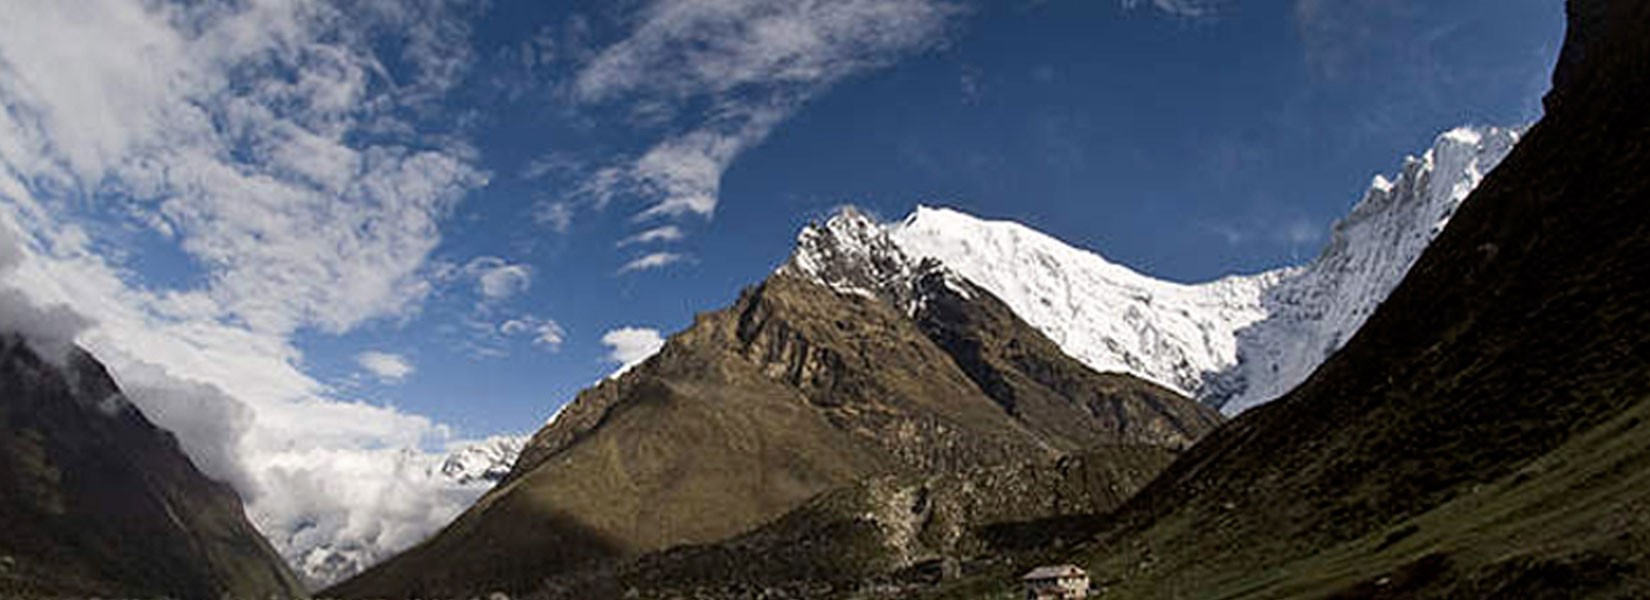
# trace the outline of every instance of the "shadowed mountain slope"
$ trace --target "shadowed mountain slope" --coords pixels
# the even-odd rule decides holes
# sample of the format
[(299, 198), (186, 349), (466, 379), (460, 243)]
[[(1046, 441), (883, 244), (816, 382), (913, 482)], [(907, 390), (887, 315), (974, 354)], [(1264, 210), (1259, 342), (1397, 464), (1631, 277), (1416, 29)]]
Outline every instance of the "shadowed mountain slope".
[[(1346, 346), (1291, 395), (1245, 414), (1204, 439), (1126, 506), (1093, 542), (1068, 553), (1090, 567), (1110, 598), (1452, 598), (1643, 597), (1650, 593), (1650, 388), (1650, 158), (1650, 70), (1650, 4), (1634, 1), (1576, 0), (1570, 13), (1591, 16), (1573, 24), (1550, 112), (1483, 183), (1403, 282)], [(1008, 590), (1007, 571), (947, 588), (941, 595), (968, 597)]]
[(266, 541), (246, 520), (240, 500), (228, 486), (209, 480), (192, 465), (171, 435), (150, 423), (124, 396), (102, 366), (88, 354), (74, 349), (61, 365), (45, 360), (15, 335), (0, 336), (0, 596), (8, 598), (51, 597), (165, 597), (189, 599), (303, 597), (302, 589)]
[(1183, 448), (1218, 423), (1218, 413), (1158, 386), (1125, 376), (1096, 374), (1067, 356), (988, 294), (936, 269), (870, 289), (840, 289), (788, 265), (723, 311), (701, 315), (692, 327), (670, 339), (658, 356), (583, 393), (529, 443), (509, 478), (435, 538), (326, 592), (341, 597), (455, 596), (495, 590), (525, 591), (562, 572), (671, 547), (727, 539), (778, 517), (817, 494), (875, 476), (949, 473), (983, 466), (1048, 460), (1098, 445), (1131, 443)]

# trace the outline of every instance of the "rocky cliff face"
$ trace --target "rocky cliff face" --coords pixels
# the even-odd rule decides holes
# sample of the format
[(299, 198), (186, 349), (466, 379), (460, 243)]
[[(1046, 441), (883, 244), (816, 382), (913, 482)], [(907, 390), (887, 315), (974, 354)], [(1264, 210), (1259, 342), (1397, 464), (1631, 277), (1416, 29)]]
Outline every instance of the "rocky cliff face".
[(1201, 285), (1186, 285), (1155, 279), (1014, 222), (982, 220), (954, 210), (920, 207), (905, 219), (887, 226), (886, 233), (906, 255), (922, 261), (934, 261), (993, 294), (1072, 357), (1101, 372), (1129, 373), (1194, 397), (1201, 393), (1204, 378), (1237, 363), (1236, 331), (1267, 317), (1261, 300), (1263, 292), (1288, 272), (1229, 278)]
[(894, 253), (880, 229), (854, 220), (835, 220), (803, 231), (794, 260), (727, 309), (703, 315), (652, 358), (584, 393), (532, 439), (508, 479), (436, 538), (327, 592), (343, 597), (404, 597), (530, 590), (545, 577), (683, 544), (719, 541), (781, 516), (816, 494), (875, 476), (929, 474), (1055, 458), (1097, 444), (1131, 443), (1181, 448), (1217, 424), (1218, 413), (1163, 388), (1126, 376), (1097, 374), (1069, 357), (983, 290), (945, 272), (920, 268)]
[(74, 349), (61, 363), (42, 357), (19, 337), (0, 335), (0, 532), (0, 597), (164, 597), (196, 599), (304, 597), (303, 590), (271, 547), (246, 520), (240, 500), (227, 486), (207, 479), (190, 463), (172, 436), (150, 423), (126, 398), (101, 365), (88, 354)]

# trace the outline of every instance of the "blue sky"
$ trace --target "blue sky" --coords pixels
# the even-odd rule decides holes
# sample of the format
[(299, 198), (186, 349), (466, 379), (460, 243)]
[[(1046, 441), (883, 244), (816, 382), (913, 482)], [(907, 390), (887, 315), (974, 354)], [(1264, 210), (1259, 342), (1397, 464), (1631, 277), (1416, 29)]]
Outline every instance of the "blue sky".
[(196, 2), (13, 0), (0, 16), (0, 284), (43, 309), (33, 328), (92, 349), (151, 417), (176, 433), (196, 462), (243, 493), (254, 521), (290, 559), (328, 542), (388, 552), (412, 543), (456, 514), (479, 490), (453, 491), (416, 478), (444, 445), (497, 433), (530, 433), (560, 405), (699, 313), (723, 307), (785, 259), (798, 228), (849, 202), (893, 220), (923, 202), (1022, 222), (1155, 276), (1190, 282), (1308, 261), (1376, 173), (1390, 173), (1442, 131), (1464, 124), (1515, 125), (1535, 120), (1563, 30), (1558, 0), (797, 0), (466, 1), (462, 0), (247, 0)]

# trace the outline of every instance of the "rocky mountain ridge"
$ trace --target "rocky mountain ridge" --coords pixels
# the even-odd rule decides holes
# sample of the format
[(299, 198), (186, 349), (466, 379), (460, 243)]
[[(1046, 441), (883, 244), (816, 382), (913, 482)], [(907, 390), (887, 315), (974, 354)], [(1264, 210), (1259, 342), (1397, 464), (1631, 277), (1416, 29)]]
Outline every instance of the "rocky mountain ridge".
[(910, 288), (923, 272), (939, 272), (952, 281), (966, 281), (989, 291), (1073, 357), (1098, 371), (1128, 373), (1160, 384), (1234, 414), (1276, 398), (1298, 384), (1351, 337), (1446, 225), (1462, 201), (1517, 143), (1522, 129), (1461, 128), (1439, 135), (1432, 149), (1407, 159), (1396, 177), (1376, 176), (1369, 191), (1333, 229), (1328, 244), (1315, 260), (1302, 266), (1190, 285), (1153, 278), (1014, 222), (983, 220), (952, 209), (920, 207), (900, 222), (883, 224), (855, 209), (846, 209), (800, 235), (796, 255), (780, 270), (810, 277), (838, 291), (879, 296), (910, 312), (918, 301)]

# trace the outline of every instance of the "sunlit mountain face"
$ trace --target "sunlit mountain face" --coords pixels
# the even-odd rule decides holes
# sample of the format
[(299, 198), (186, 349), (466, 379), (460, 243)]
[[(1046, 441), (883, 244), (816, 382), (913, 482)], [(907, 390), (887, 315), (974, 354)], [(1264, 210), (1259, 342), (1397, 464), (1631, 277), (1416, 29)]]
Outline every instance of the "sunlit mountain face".
[(198, 471), (240, 495), (249, 522), (311, 587), (336, 582), (432, 536), (506, 476), (530, 436), (586, 389), (644, 363), (699, 314), (728, 306), (787, 261), (807, 224), (825, 225), (847, 204), (917, 270), (930, 258), (987, 293), (1085, 369), (1131, 376), (1232, 415), (1283, 395), (1348, 340), (1475, 187), (1538, 118), (1565, 27), (1560, 2), (1482, 0), (1184, 0), (1003, 3), (961, 0), (534, 2), (18, 1), (0, 12), (0, 328), (59, 353), (76, 346), (98, 360), (134, 408), (172, 435)]

